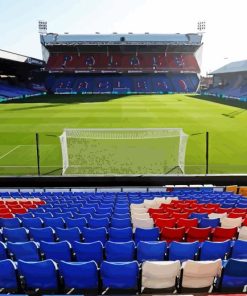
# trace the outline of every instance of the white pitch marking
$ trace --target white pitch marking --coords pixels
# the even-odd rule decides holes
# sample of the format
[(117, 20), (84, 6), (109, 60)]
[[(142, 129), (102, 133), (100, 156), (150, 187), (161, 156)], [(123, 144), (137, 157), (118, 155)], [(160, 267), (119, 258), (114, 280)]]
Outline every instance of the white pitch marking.
[(20, 147), (20, 145), (17, 145), (17, 146), (13, 148), (13, 149), (9, 151), (5, 154), (0, 157), (0, 161), (2, 159), (14, 151)]

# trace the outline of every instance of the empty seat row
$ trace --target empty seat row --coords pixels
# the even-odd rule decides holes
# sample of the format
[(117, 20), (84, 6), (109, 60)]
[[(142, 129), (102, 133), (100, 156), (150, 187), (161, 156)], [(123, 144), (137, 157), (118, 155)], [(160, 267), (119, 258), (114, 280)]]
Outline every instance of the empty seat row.
[[(103, 261), (98, 269), (96, 262), (92, 261), (84, 262), (69, 262), (61, 261), (57, 264), (52, 260), (48, 260), (37, 262), (29, 262), (20, 260), (16, 263), (8, 259), (0, 261), (0, 288), (4, 291), (26, 292), (34, 291), (37, 293), (44, 291), (51, 291), (55, 293), (67, 293), (73, 289), (73, 291), (82, 291), (86, 293), (93, 290), (95, 294), (101, 294), (104, 290), (114, 294), (126, 291), (134, 291), (131, 293), (150, 291), (154, 292), (161, 290), (173, 292), (177, 291), (184, 292), (189, 289), (195, 292), (204, 290), (207, 291), (213, 286), (215, 291), (228, 291), (229, 289), (237, 291), (243, 291), (244, 287), (247, 283), (247, 261), (242, 261), (234, 259), (230, 259), (224, 265), (222, 270), (222, 260), (196, 262), (191, 260), (184, 262), (181, 266), (179, 261), (160, 262), (158, 261), (148, 261), (143, 263), (141, 272), (137, 261), (123, 262), (113, 262)], [(237, 269), (238, 273), (234, 273)]]
[(247, 259), (247, 241), (237, 240), (235, 242), (228, 240), (223, 242), (213, 242), (207, 241), (201, 244), (198, 242), (172, 242), (169, 246), (165, 241), (160, 242), (156, 241), (150, 242), (140, 241), (136, 246), (134, 241), (124, 242), (114, 242), (110, 241), (106, 242), (105, 246), (99, 241), (88, 243), (84, 243), (77, 241), (70, 242), (66, 241), (54, 242), (48, 242), (42, 241), (38, 243), (32, 241), (20, 243), (15, 243), (7, 242), (7, 244), (0, 242), (0, 260), (10, 258), (14, 260), (18, 260), (37, 261), (47, 259), (51, 259), (57, 262), (62, 260), (67, 261), (87, 261), (94, 260), (99, 264), (104, 260), (115, 262), (123, 262), (136, 260), (141, 263), (145, 261), (151, 261), (178, 260), (182, 261), (189, 260), (211, 260), (232, 258), (239, 259)]

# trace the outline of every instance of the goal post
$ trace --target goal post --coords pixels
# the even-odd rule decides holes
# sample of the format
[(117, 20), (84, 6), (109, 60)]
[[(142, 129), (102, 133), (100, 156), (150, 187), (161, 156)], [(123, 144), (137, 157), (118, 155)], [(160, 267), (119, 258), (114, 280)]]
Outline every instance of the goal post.
[(63, 175), (152, 175), (175, 174), (184, 174), (186, 148), (188, 136), (181, 128), (92, 128), (84, 129), (65, 129), (63, 133), (60, 137), (63, 163)]

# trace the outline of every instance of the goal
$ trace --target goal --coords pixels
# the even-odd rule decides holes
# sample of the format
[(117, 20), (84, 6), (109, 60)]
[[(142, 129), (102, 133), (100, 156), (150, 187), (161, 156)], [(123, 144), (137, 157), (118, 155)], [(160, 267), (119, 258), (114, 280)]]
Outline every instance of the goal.
[(188, 136), (179, 128), (135, 128), (123, 129), (119, 128), (99, 129), (65, 129), (60, 138), (63, 162), (63, 175), (152, 175), (175, 174), (180, 174), (184, 173), (185, 156)]

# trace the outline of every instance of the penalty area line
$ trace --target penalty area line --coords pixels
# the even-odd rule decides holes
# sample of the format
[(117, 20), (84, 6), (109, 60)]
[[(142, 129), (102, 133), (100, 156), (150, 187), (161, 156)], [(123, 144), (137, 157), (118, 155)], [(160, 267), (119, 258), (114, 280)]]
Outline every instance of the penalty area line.
[(4, 155), (0, 156), (0, 161), (2, 159), (17, 149), (22, 145), (18, 145), (6, 153)]

